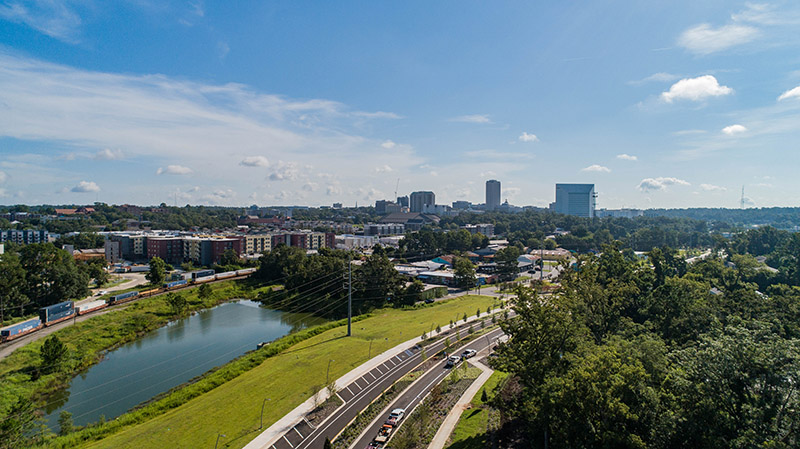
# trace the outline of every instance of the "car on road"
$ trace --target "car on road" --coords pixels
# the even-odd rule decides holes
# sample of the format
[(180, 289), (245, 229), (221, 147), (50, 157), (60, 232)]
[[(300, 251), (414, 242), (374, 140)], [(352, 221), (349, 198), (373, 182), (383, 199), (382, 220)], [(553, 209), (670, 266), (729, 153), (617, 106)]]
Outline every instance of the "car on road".
[(434, 302), (436, 301), (432, 298), (428, 298), (423, 301), (427, 304), (435, 303)]
[(390, 426), (394, 426), (398, 424), (405, 414), (405, 410), (400, 408), (392, 410), (389, 417), (386, 421), (385, 424)]
[(392, 425), (384, 424), (376, 437), (375, 436), (374, 442), (380, 444), (384, 444), (387, 442), (390, 435), (392, 433), (393, 427)]
[(472, 357), (476, 355), (477, 353), (478, 352), (472, 349), (467, 349), (461, 354), (462, 359), (467, 359)]
[(381, 449), (384, 447), (383, 444), (378, 443), (373, 441), (372, 443), (371, 441), (365, 449)]
[(451, 355), (447, 360), (445, 367), (449, 368), (454, 366), (460, 362), (461, 361), (461, 357), (457, 355)]

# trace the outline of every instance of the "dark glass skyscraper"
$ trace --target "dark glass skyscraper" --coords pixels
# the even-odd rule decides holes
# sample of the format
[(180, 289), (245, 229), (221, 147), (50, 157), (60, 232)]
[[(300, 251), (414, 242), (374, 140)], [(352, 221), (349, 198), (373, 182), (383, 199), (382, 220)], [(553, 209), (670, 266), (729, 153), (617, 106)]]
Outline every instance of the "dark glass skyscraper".
[(487, 180), (486, 183), (486, 197), (485, 202), (487, 210), (496, 210), (500, 206), (501, 202), (501, 183), (496, 180)]

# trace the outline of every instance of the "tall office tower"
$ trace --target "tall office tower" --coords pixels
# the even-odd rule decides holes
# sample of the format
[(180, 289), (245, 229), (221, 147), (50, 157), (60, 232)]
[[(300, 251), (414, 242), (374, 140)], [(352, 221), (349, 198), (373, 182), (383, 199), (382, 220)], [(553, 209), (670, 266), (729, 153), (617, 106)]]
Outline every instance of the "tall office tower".
[(554, 211), (558, 213), (583, 217), (592, 218), (595, 216), (595, 203), (596, 195), (594, 191), (594, 184), (556, 184), (556, 198)]
[(409, 197), (407, 196), (401, 196), (397, 198), (396, 202), (399, 206), (404, 207), (409, 207)]
[(485, 200), (486, 210), (496, 210), (500, 206), (501, 202), (501, 183), (496, 180), (487, 180), (486, 183), (486, 198)]
[(422, 212), (425, 205), (435, 205), (435, 196), (433, 192), (429, 191), (419, 191), (415, 192), (412, 192), (410, 196), (410, 212)]

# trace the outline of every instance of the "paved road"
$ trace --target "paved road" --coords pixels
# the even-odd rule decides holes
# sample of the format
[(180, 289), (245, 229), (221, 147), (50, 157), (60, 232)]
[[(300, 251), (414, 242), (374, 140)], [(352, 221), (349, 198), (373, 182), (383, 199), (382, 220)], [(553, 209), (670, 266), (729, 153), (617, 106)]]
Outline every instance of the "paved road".
[[(273, 445), (262, 447), (272, 449), (314, 449), (323, 448), (326, 437), (331, 439), (343, 429), (363, 410), (386, 389), (398, 380), (410, 372), (422, 362), (419, 348), (415, 347), (400, 353), (388, 361), (380, 365), (342, 389), (338, 394), (345, 404), (337, 410), (333, 416), (323, 423), (321, 427), (313, 428), (306, 422), (302, 421), (283, 435)], [(444, 341), (426, 346), (427, 355), (432, 355), (444, 349)], [(474, 323), (459, 326), (462, 334), (469, 325)], [(442, 333), (454, 334), (455, 330), (449, 330)], [(441, 374), (441, 369), (434, 369), (437, 373)], [(486, 339), (481, 337), (485, 343)]]
[[(418, 404), (424, 399), (427, 394), (447, 376), (451, 373), (452, 369), (460, 369), (460, 364), (453, 368), (445, 368), (445, 362), (443, 361), (428, 370), (422, 377), (399, 396), (387, 409), (391, 410), (397, 408), (406, 409), (406, 418)], [(479, 352), (494, 344), (497, 339), (503, 335), (502, 330), (498, 328), (460, 348), (457, 352), (459, 354), (467, 349), (473, 349)], [(352, 447), (356, 449), (364, 449), (374, 439), (384, 422), (388, 417), (388, 412), (372, 423), (371, 427)]]

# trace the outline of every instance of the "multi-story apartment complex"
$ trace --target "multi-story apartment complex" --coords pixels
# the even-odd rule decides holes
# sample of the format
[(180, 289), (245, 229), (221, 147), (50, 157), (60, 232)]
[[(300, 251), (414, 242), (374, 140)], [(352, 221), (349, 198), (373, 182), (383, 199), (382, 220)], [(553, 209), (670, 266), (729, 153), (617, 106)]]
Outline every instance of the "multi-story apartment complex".
[(368, 224), (364, 226), (364, 235), (369, 236), (391, 235), (404, 234), (405, 232), (405, 227), (403, 224), (395, 223), (385, 223), (383, 224)]
[(49, 233), (45, 230), (0, 230), (0, 242), (11, 242), (21, 245), (49, 242)]

